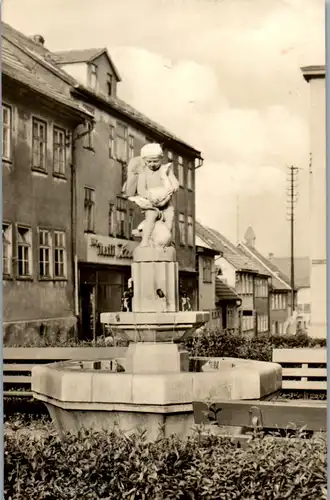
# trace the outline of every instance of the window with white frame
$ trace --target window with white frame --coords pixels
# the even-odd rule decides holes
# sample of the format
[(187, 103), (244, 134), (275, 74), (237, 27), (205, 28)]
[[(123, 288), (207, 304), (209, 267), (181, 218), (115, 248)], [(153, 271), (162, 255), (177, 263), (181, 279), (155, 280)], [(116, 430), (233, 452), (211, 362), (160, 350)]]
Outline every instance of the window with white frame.
[(91, 188), (87, 187), (85, 187), (84, 210), (85, 228), (85, 232), (94, 232), (95, 226), (95, 190)]
[(120, 123), (117, 123), (116, 130), (116, 154), (117, 160), (121, 161), (126, 162), (128, 158), (128, 142), (127, 144), (128, 136), (128, 131), (127, 126)]
[(180, 186), (184, 186), (184, 166), (183, 159), (180, 155), (178, 158), (178, 179)]
[(66, 134), (65, 130), (58, 127), (54, 127), (53, 132), (53, 173), (58, 175), (65, 176), (66, 172)]
[(194, 242), (193, 223), (193, 217), (190, 215), (188, 215), (187, 220), (187, 234), (188, 246), (194, 246)]
[(187, 187), (189, 190), (193, 190), (193, 164), (190, 160), (188, 164), (187, 175)]
[(64, 231), (54, 231), (54, 278), (66, 278), (66, 235)]
[(51, 231), (43, 229), (39, 229), (39, 278), (50, 278), (52, 273), (51, 266), (52, 259), (51, 258)]
[(133, 158), (134, 158), (134, 137), (133, 135), (129, 135), (128, 148), (128, 158), (129, 160)]
[(12, 156), (12, 108), (6, 104), (2, 104), (2, 158), (5, 160), (11, 160)]
[(24, 226), (17, 226), (17, 273), (18, 277), (30, 277), (32, 274), (32, 233), (31, 229)]
[(204, 257), (203, 262), (203, 282), (207, 283), (211, 283), (212, 281), (212, 258), (208, 257)]
[(90, 64), (90, 74), (89, 83), (90, 87), (94, 90), (96, 90), (97, 86), (98, 77), (97, 72), (97, 66), (94, 64)]
[(47, 124), (43, 121), (33, 117), (32, 140), (33, 144), (32, 149), (32, 156), (33, 154), (32, 163), (32, 167), (39, 170), (46, 171), (46, 164), (47, 142)]
[(186, 243), (186, 231), (185, 222), (185, 218), (184, 214), (180, 213), (179, 214), (179, 221), (178, 219), (179, 225), (179, 232), (180, 244), (185, 245)]
[(2, 271), (3, 277), (10, 276), (12, 275), (12, 228), (11, 224), (3, 223), (2, 226)]
[(115, 128), (113, 125), (109, 125), (109, 146), (108, 144), (109, 150), (109, 158), (115, 158)]
[(117, 196), (116, 215), (116, 236), (120, 238), (126, 238), (126, 224), (127, 206), (127, 202), (124, 198), (118, 197)]

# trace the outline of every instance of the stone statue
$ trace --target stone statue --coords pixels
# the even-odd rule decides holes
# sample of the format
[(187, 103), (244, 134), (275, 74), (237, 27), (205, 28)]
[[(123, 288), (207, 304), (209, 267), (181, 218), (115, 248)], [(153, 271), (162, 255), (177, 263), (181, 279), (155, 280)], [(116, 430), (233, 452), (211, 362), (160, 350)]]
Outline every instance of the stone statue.
[(145, 214), (145, 219), (134, 232), (135, 235), (142, 233), (142, 240), (139, 247), (156, 246), (160, 246), (165, 247), (170, 245), (172, 238), (172, 229), (174, 218), (174, 208), (172, 200), (172, 196), (179, 188), (179, 183), (174, 174), (171, 162), (163, 165), (163, 151), (159, 144), (151, 143), (145, 145), (141, 150), (140, 157), (132, 158), (128, 164), (127, 181), (123, 189), (125, 197), (134, 202), (142, 209)]

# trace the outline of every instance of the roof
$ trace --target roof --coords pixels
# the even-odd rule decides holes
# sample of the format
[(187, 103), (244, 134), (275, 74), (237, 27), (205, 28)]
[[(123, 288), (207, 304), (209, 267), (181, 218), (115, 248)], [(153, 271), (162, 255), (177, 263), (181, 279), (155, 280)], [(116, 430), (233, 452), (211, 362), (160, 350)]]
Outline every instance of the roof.
[(266, 258), (255, 248), (243, 243), (239, 243), (239, 247), (246, 255), (250, 257), (258, 268), (260, 273), (267, 274), (272, 277), (272, 285), (274, 289), (279, 290), (290, 290), (291, 288), (290, 283), (287, 277), (273, 262)]
[(37, 43), (31, 38), (16, 30), (6, 23), (2, 23), (2, 39), (6, 39), (17, 46), (18, 48), (54, 74), (60, 79), (72, 87), (75, 91), (73, 95), (77, 96), (77, 92), (79, 93), (98, 100), (119, 113), (132, 119), (135, 123), (140, 124), (152, 132), (156, 132), (166, 139), (169, 139), (191, 150), (195, 156), (200, 156), (201, 152), (181, 139), (165, 129), (165, 128), (117, 97), (106, 97), (87, 88), (77, 82), (73, 77), (63, 70), (56, 61), (56, 54), (54, 54), (42, 45)]
[(236, 293), (234, 289), (233, 289), (222, 280), (218, 277), (217, 277), (215, 281), (215, 288), (216, 302), (227, 301), (234, 301), (241, 300), (240, 296)]
[(127, 117), (133, 119), (134, 122), (139, 124), (153, 132), (157, 132), (163, 138), (175, 141), (175, 142), (180, 144), (192, 151), (196, 156), (200, 157), (201, 152), (169, 131), (161, 125), (151, 119), (127, 103), (117, 97), (109, 96), (105, 96), (102, 94), (97, 94), (79, 83), (76, 87), (77, 95), (82, 94), (93, 97), (96, 97), (101, 102), (114, 110)]
[(239, 271), (244, 271), (258, 273), (258, 271), (254, 263), (234, 245), (222, 235), (219, 232), (201, 224), (200, 222), (196, 221), (196, 234), (208, 244), (212, 248), (222, 253), (225, 260), (226, 260), (234, 267)]
[[(310, 287), (310, 261), (309, 257), (297, 257), (294, 259), (295, 281), (295, 286), (297, 289), (301, 288)], [(281, 271), (281, 272), (287, 276), (290, 276), (291, 261), (290, 257), (272, 257), (271, 260), (272, 264), (276, 265)]]
[(11, 49), (9, 42), (3, 40), (1, 53), (2, 65), (2, 73), (13, 80), (22, 84), (31, 90), (59, 103), (86, 118), (94, 116), (84, 108), (84, 106), (73, 99), (60, 92), (52, 86), (44, 79), (32, 72), (31, 69), (26, 66), (23, 61), (19, 59)]
[(80, 63), (85, 63), (91, 62), (103, 54), (105, 54), (115, 74), (118, 81), (121, 81), (121, 78), (117, 69), (115, 65), (108, 52), (107, 48), (103, 47), (104, 48), (94, 48), (73, 50), (59, 51), (52, 52), (52, 55), (55, 61), (60, 65)]
[(312, 65), (310, 66), (306, 66), (301, 68), (301, 70), (303, 74), (303, 76), (307, 82), (311, 79), (314, 78), (324, 78), (326, 74), (326, 66), (324, 65)]

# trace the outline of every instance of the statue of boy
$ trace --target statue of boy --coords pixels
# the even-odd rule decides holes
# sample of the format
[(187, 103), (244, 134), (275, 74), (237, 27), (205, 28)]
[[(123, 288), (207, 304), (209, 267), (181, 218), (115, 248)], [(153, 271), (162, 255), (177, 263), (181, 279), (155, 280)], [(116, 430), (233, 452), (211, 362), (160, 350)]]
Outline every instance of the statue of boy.
[(168, 246), (171, 240), (174, 215), (174, 207), (172, 201), (172, 196), (179, 188), (179, 183), (174, 174), (171, 163), (163, 164), (163, 152), (161, 146), (155, 143), (151, 143), (145, 145), (141, 150), (140, 157), (132, 158), (128, 165), (127, 182), (123, 190), (128, 199), (136, 203), (145, 212), (145, 219), (136, 230), (142, 233), (142, 240), (140, 246), (148, 246), (153, 245)]

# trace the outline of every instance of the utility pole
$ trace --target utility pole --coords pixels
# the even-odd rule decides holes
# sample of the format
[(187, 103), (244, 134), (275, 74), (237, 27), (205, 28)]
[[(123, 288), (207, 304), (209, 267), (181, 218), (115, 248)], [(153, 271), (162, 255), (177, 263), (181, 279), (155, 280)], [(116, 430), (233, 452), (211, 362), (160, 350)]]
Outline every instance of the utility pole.
[(240, 221), (239, 220), (240, 215), (239, 208), (239, 196), (237, 193), (236, 200), (236, 234), (237, 244), (241, 243), (240, 242), (240, 237), (239, 239), (240, 234), (240, 230), (239, 225)]
[(287, 207), (288, 211), (287, 216), (290, 223), (290, 249), (291, 271), (290, 273), (291, 277), (290, 281), (291, 287), (291, 306), (292, 314), (295, 310), (295, 281), (294, 258), (294, 234), (295, 212), (295, 208), (298, 196), (297, 189), (297, 181), (298, 167), (296, 167), (292, 166), (288, 167), (289, 173), (288, 181), (289, 185), (287, 191), (288, 198), (287, 203)]

